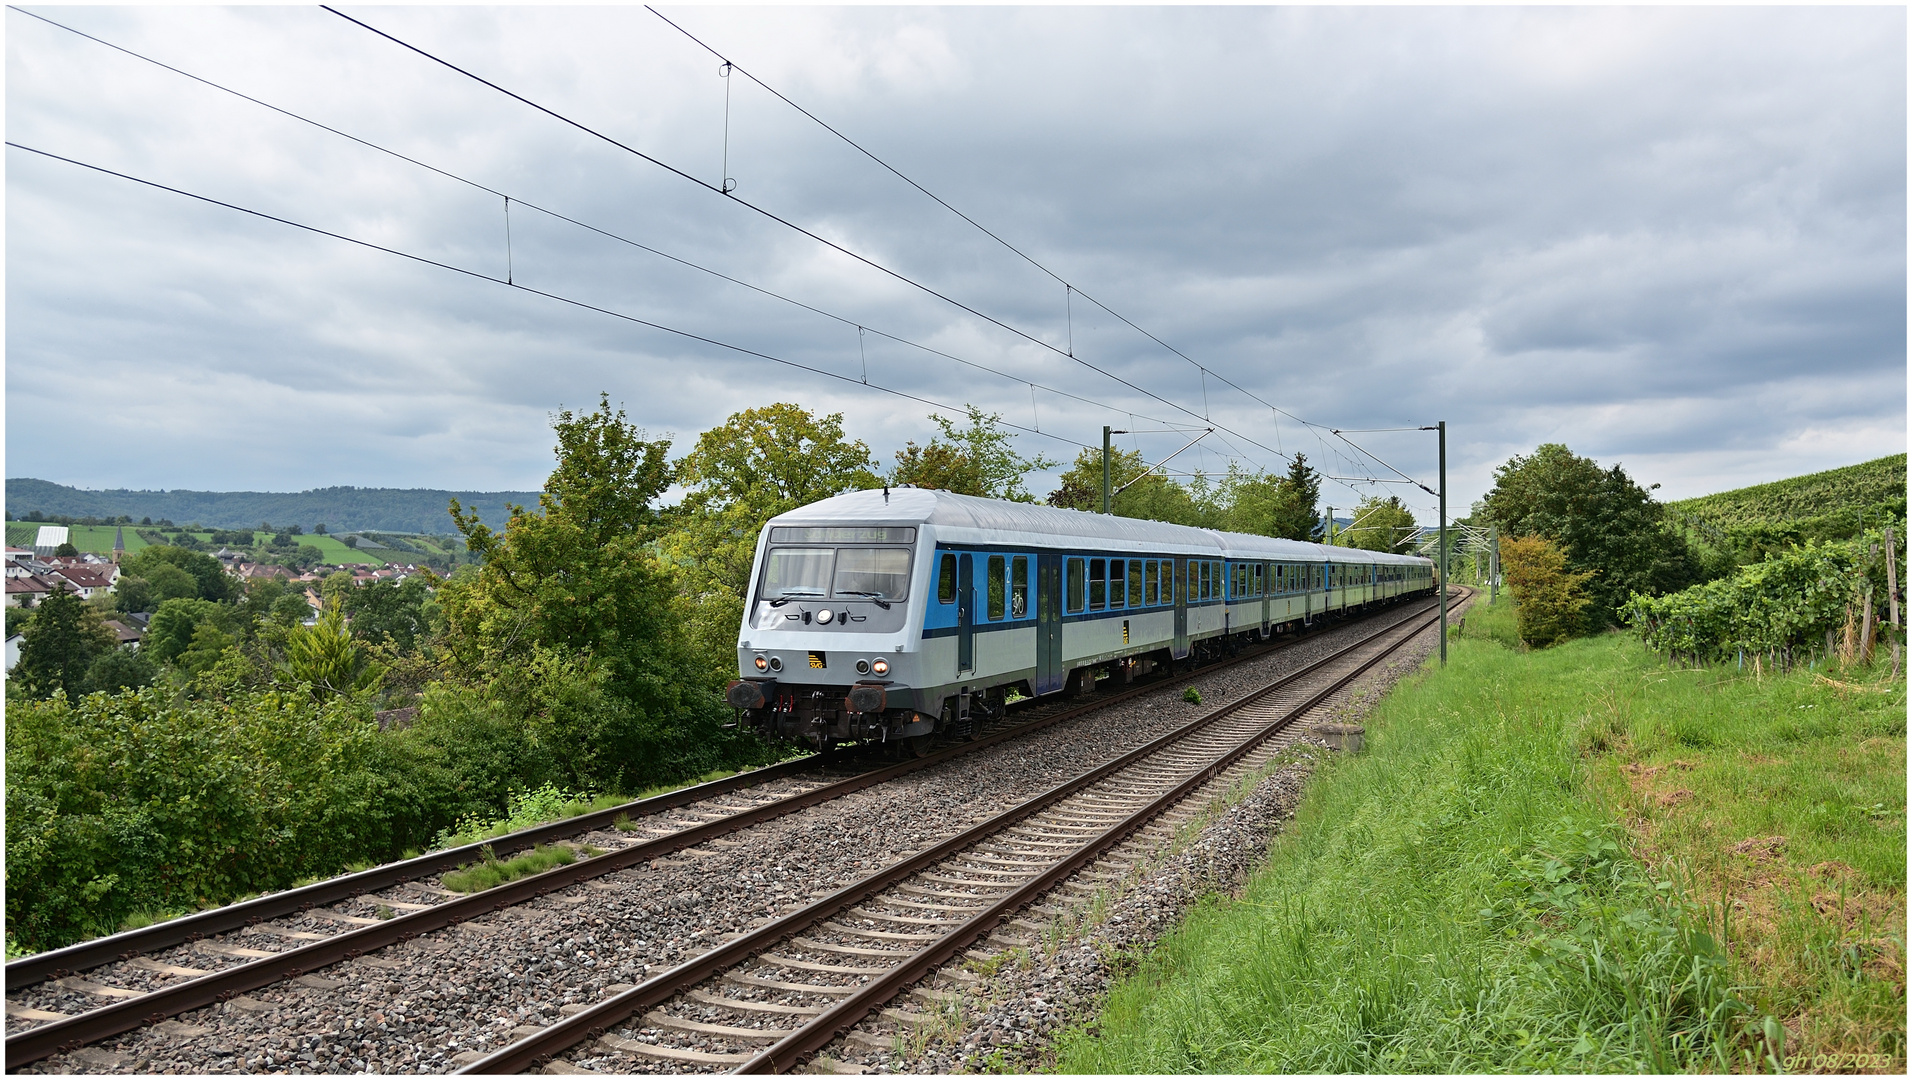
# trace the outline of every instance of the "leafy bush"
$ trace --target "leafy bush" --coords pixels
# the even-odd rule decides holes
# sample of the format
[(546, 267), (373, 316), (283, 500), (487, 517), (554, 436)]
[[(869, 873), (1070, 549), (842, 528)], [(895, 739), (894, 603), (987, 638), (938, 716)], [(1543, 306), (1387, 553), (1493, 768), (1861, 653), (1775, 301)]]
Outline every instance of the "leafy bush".
[(1701, 661), (1730, 657), (1742, 651), (1756, 653), (1814, 645), (1852, 620), (1868, 583), (1883, 598), (1885, 570), (1869, 549), (1883, 537), (1873, 533), (1860, 540), (1825, 543), (1810, 542), (1737, 571), (1733, 575), (1661, 597), (1636, 596), (1622, 609), (1626, 620), (1651, 649)]
[(1595, 571), (1568, 571), (1566, 551), (1551, 541), (1537, 537), (1501, 539), (1500, 546), (1502, 571), (1518, 602), (1517, 614), (1520, 639), (1529, 645), (1543, 648), (1576, 635), (1583, 626), (1583, 613), (1590, 603), (1582, 587)]
[(569, 791), (548, 781), (535, 789), (514, 791), (508, 798), (505, 815), (501, 818), (487, 818), (478, 814), (467, 814), (453, 826), (441, 831), (433, 842), (434, 849), (447, 849), (502, 836), (538, 825), (578, 815), (598, 808), (590, 793)]
[(158, 689), (9, 704), (7, 743), (7, 915), (9, 932), (24, 944), (44, 949), (112, 930), (133, 911), (192, 908), (287, 885), (306, 875), (331, 872), (355, 860), (385, 856), (413, 837), (408, 828), (415, 812), (403, 769), (384, 752), (376, 727), (349, 705), (317, 706), (306, 696), (266, 692), (223, 702), (174, 702)]

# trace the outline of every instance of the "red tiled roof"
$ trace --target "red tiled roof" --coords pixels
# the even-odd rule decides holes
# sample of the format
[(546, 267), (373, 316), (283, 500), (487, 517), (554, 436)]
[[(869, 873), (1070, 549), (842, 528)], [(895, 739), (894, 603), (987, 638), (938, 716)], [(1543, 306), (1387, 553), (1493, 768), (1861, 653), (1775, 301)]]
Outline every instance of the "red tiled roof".
[(89, 567), (66, 567), (58, 571), (59, 575), (77, 587), (83, 589), (102, 589), (113, 585), (113, 576), (101, 570)]

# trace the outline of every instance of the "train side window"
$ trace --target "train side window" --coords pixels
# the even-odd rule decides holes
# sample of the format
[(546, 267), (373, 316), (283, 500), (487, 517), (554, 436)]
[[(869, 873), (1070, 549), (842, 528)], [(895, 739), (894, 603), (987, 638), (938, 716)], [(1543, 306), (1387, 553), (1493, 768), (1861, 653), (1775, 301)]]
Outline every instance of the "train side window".
[(1144, 562), (1140, 560), (1130, 560), (1128, 566), (1128, 578), (1129, 584), (1128, 593), (1129, 601), (1132, 606), (1142, 606), (1145, 600), (1144, 585)]
[(1144, 606), (1155, 606), (1159, 604), (1160, 588), (1160, 563), (1155, 560), (1150, 560), (1145, 563), (1144, 588)]
[(1069, 558), (1067, 562), (1067, 601), (1066, 610), (1070, 613), (1078, 613), (1083, 611), (1085, 606), (1085, 560), (1081, 558)]
[(1264, 583), (1265, 567), (1263, 564), (1256, 564), (1254, 568), (1254, 580), (1253, 593), (1258, 596), (1263, 595), (1265, 591)]
[(956, 598), (956, 556), (952, 553), (944, 553), (940, 558), (938, 580), (938, 598), (940, 603), (947, 604), (954, 603)]
[(1091, 559), (1089, 565), (1089, 610), (1094, 611), (1104, 610), (1107, 602), (1107, 584), (1106, 580), (1107, 560), (1101, 559)]
[(1124, 560), (1110, 560), (1108, 572), (1109, 576), (1108, 584), (1109, 610), (1117, 610), (1126, 606), (1126, 573)]
[(1198, 580), (1198, 588), (1195, 598), (1203, 600), (1210, 598), (1211, 592), (1211, 570), (1212, 564), (1205, 560), (1199, 563)]
[(1012, 560), (1010, 578), (1010, 607), (1009, 614), (1012, 619), (1021, 619), (1028, 616), (1029, 561), (1026, 556), (1017, 556)]
[(1004, 618), (1006, 610), (1006, 558), (1000, 555), (993, 555), (988, 557), (987, 570), (987, 617), (989, 621), (1000, 621)]

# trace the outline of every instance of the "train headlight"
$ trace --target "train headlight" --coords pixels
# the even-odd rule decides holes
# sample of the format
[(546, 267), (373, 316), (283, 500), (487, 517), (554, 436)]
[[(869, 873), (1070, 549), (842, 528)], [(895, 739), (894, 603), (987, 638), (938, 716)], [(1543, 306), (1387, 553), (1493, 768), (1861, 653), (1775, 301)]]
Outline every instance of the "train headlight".
[(868, 674), (871, 670), (869, 662), (866, 660), (859, 659), (854, 666), (859, 674)]
[(754, 665), (760, 672), (768, 669), (769, 665), (767, 658), (764, 655), (760, 654), (754, 658)]
[(768, 659), (768, 664), (771, 671), (781, 671), (783, 666), (780, 658), (773, 656)]
[(828, 609), (825, 609), (817, 613), (816, 620), (819, 624), (827, 624), (833, 621), (834, 616), (834, 612)]
[(877, 658), (872, 662), (871, 667), (872, 672), (879, 676), (885, 676), (889, 673), (890, 667), (889, 662), (883, 658)]

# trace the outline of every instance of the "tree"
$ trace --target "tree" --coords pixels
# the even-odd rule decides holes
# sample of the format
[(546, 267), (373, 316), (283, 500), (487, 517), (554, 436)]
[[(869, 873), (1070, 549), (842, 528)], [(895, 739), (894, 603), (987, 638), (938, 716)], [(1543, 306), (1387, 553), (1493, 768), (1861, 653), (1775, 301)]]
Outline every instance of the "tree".
[(483, 680), (531, 659), (538, 647), (594, 656), (610, 668), (611, 686), (644, 709), (664, 709), (679, 699), (682, 683), (673, 667), (679, 634), (672, 613), (672, 583), (648, 548), (658, 517), (650, 502), (669, 484), (665, 440), (651, 441), (609, 406), (607, 394), (594, 413), (560, 412), (555, 419), (558, 465), (546, 482), (537, 513), (515, 505), (503, 532), (495, 532), (453, 500), (449, 510), (469, 548), (483, 559), (477, 574), (454, 576), (440, 591), (452, 657), (467, 675)]
[(351, 617), (351, 634), (358, 640), (376, 643), (389, 637), (400, 651), (409, 652), (429, 633), (428, 605), (432, 604), (431, 577), (420, 574), (407, 577), (403, 582), (388, 580), (372, 582), (343, 594), (343, 610)]
[(1575, 455), (1563, 444), (1542, 444), (1530, 457), (1515, 456), (1495, 471), (1495, 485), (1482, 502), (1483, 515), (1499, 527), (1504, 537), (1545, 537), (1562, 545), (1571, 569), (1591, 572), (1587, 618), (1596, 626), (1616, 625), (1617, 610), (1635, 592), (1656, 596), (1683, 588), (1697, 579), (1697, 563), (1686, 541), (1665, 526), (1663, 507), (1616, 465), (1603, 471), (1593, 460)]
[(344, 570), (337, 570), (325, 576), (320, 585), (320, 601), (327, 604), (337, 601), (342, 602), (345, 597), (350, 595), (356, 587), (356, 581), (353, 574)]
[(378, 666), (372, 663), (347, 629), (340, 604), (335, 601), (329, 603), (314, 625), (293, 627), (285, 637), (284, 648), (285, 660), (279, 669), (285, 680), (308, 687), (316, 699), (335, 695), (347, 697), (375, 688), (382, 673)]
[(119, 610), (126, 612), (153, 611), (166, 600), (199, 597), (199, 583), (191, 574), (173, 564), (149, 560), (143, 567), (143, 576), (122, 574), (114, 587)]
[[(1151, 468), (1139, 451), (1124, 451), (1111, 448), (1109, 465), (1112, 515), (1190, 525), (1204, 524), (1202, 511), (1188, 490)], [(1049, 505), (1098, 513), (1101, 507), (1102, 451), (1098, 448), (1084, 448), (1068, 471), (1062, 474), (1058, 488), (1048, 498)]]
[(194, 645), (196, 632), (201, 625), (209, 625), (217, 629), (231, 618), (232, 609), (212, 601), (186, 598), (168, 600), (159, 605), (148, 625), (140, 646), (159, 661), (171, 663)]
[(1284, 478), (1274, 509), (1274, 521), (1269, 536), (1302, 541), (1316, 540), (1322, 532), (1321, 516), (1318, 509), (1321, 480), (1320, 474), (1308, 464), (1304, 453), (1296, 453)]
[(30, 697), (45, 698), (62, 689), (70, 699), (88, 692), (87, 673), (95, 658), (117, 647), (115, 637), (75, 593), (57, 588), (41, 601), (26, 628), (19, 659), (10, 675)]
[(1590, 602), (1582, 588), (1594, 571), (1570, 571), (1566, 554), (1558, 544), (1541, 537), (1505, 537), (1500, 540), (1501, 570), (1517, 601), (1517, 632), (1524, 643), (1541, 649), (1573, 636), (1584, 628), (1583, 615)]
[(954, 422), (939, 413), (928, 416), (939, 428), (942, 435), (921, 448), (911, 441), (895, 454), (896, 463), (889, 478), (892, 484), (951, 491), (960, 494), (1025, 502), (1035, 501), (1022, 485), (1026, 473), (1054, 468), (1058, 463), (1040, 455), (1030, 460), (1019, 456), (1010, 445), (1015, 436), (1001, 427), (1001, 414), (987, 414), (973, 405), (965, 405), (969, 427), (959, 430)]
[(1370, 496), (1361, 500), (1355, 511), (1350, 528), (1340, 533), (1337, 538), (1337, 545), (1379, 552), (1399, 552), (1403, 542), (1415, 534), (1416, 525), (1412, 514), (1397, 497)]
[(69, 542), (63, 542), (56, 547), (53, 554), (57, 557), (74, 557), (79, 555), (80, 553), (76, 546)]
[(158, 673), (157, 667), (148, 656), (138, 650), (123, 648), (112, 648), (98, 655), (87, 670), (87, 683), (92, 690), (116, 693), (129, 689), (137, 689), (152, 684)]
[(153, 545), (123, 558), (120, 564), (122, 575), (139, 576), (153, 582), (160, 566), (170, 566), (183, 571), (193, 579), (198, 599), (218, 601), (231, 599), (237, 593), (237, 585), (225, 572), (224, 567), (213, 557), (170, 545)]

